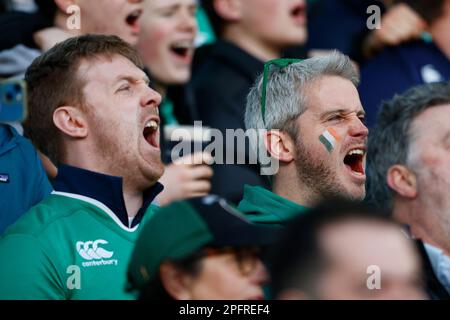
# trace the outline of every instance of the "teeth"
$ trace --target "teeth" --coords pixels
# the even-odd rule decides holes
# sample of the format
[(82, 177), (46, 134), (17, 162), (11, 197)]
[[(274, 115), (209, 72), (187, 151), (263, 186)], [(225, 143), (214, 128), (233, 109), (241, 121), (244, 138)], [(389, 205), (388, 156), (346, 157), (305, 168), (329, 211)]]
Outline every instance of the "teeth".
[(179, 41), (181, 42), (174, 43), (172, 46), (172, 48), (177, 49), (190, 49), (194, 46), (193, 45), (192, 41)]
[(135, 18), (139, 17), (141, 13), (141, 10), (135, 10), (137, 11), (133, 11), (129, 16)]
[(364, 150), (360, 149), (355, 149), (351, 150), (348, 154), (349, 155), (364, 155), (365, 151), (364, 153)]
[(155, 120), (151, 120), (147, 122), (145, 126), (145, 128), (149, 128), (153, 130), (157, 130), (158, 128), (158, 122), (155, 121)]

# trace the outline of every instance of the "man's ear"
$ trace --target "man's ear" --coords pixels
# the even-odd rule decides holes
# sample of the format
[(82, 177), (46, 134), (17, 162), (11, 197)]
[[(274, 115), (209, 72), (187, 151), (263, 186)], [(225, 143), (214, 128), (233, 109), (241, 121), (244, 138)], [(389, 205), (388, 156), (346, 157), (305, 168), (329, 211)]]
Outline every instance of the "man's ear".
[(403, 165), (397, 164), (390, 167), (387, 173), (387, 184), (398, 194), (403, 197), (411, 199), (416, 197), (418, 192), (417, 189), (417, 182), (416, 175), (410, 169)]
[(67, 12), (67, 8), (72, 5), (77, 5), (77, 0), (51, 0), (49, 1), (54, 1), (59, 10), (65, 13)]
[(189, 285), (190, 281), (188, 279), (189, 276), (184, 272), (175, 267), (173, 263), (169, 262), (165, 262), (160, 265), (160, 270), (159, 268), (161, 282), (163, 286), (170, 296), (177, 300), (190, 300), (191, 298), (189, 289)]
[(242, 15), (241, 10), (241, 0), (212, 0), (213, 2), (214, 9), (219, 17), (226, 21), (239, 21)]
[(264, 140), (265, 146), (270, 155), (275, 159), (279, 160), (279, 161), (284, 163), (288, 163), (294, 160), (295, 150), (295, 144), (291, 137), (286, 133), (280, 130), (268, 130), (264, 136)]
[(61, 106), (56, 109), (53, 114), (53, 121), (56, 127), (61, 131), (67, 135), (74, 138), (85, 138), (88, 134), (88, 126), (83, 114), (81, 110), (78, 108), (70, 106)]

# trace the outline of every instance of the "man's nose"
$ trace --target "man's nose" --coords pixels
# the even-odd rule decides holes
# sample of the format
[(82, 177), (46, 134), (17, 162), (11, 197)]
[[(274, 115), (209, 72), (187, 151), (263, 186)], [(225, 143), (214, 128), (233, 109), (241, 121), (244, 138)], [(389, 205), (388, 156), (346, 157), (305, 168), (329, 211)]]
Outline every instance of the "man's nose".
[(269, 275), (265, 266), (262, 262), (263, 261), (259, 260), (254, 269), (251, 275), (251, 278), (252, 282), (262, 285), (268, 282), (269, 280)]
[(160, 94), (151, 88), (150, 87), (146, 87), (141, 99), (141, 106), (143, 107), (152, 106), (157, 108), (160, 104), (162, 100), (162, 98)]
[(181, 14), (180, 20), (178, 26), (180, 30), (187, 32), (196, 32), (197, 30), (197, 22), (195, 18), (189, 11), (190, 10), (184, 10)]
[(369, 130), (361, 120), (360, 118), (357, 118), (352, 121), (349, 132), (350, 136), (355, 137), (365, 138), (368, 136)]

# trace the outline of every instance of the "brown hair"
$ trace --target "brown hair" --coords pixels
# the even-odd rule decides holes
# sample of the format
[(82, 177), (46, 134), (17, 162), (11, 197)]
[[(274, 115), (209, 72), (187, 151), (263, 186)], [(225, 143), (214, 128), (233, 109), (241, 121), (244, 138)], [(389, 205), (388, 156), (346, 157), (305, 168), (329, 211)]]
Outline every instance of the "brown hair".
[(59, 106), (70, 105), (82, 108), (84, 100), (82, 91), (85, 84), (83, 80), (79, 77), (77, 72), (78, 68), (83, 61), (88, 61), (104, 57), (110, 58), (115, 54), (123, 56), (131, 61), (138, 67), (142, 69), (143, 65), (135, 49), (116, 36), (96, 35), (85, 35), (71, 38), (58, 44), (42, 55), (34, 60), (27, 70), (25, 77), (28, 88), (28, 116), (24, 123), (25, 135), (29, 137), (37, 147), (53, 161), (57, 164), (63, 157), (63, 151), (61, 147), (61, 135), (53, 120), (53, 113)]

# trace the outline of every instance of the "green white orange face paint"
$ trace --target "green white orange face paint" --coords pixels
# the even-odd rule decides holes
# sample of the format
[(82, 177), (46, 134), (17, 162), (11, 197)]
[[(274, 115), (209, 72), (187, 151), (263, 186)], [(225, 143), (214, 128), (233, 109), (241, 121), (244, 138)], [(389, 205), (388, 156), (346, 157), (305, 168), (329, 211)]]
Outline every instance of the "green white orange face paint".
[(328, 127), (319, 137), (320, 142), (324, 145), (328, 152), (331, 153), (335, 147), (336, 144), (342, 140), (341, 136), (331, 127)]

